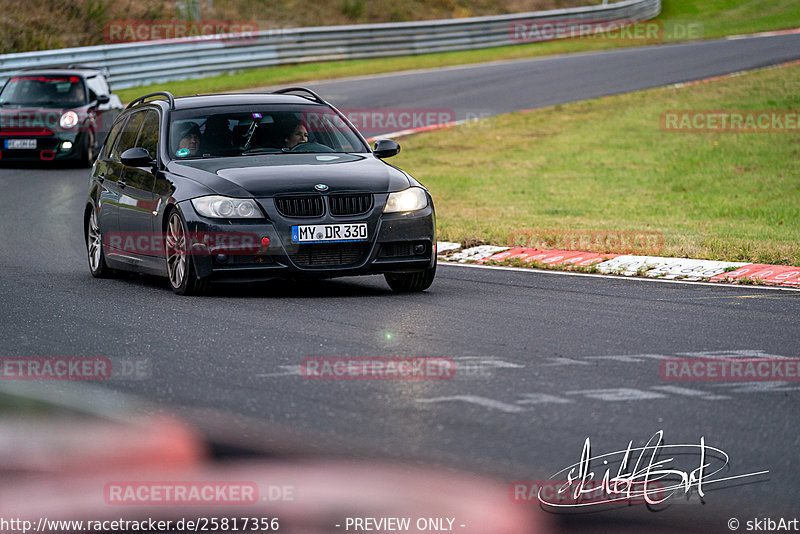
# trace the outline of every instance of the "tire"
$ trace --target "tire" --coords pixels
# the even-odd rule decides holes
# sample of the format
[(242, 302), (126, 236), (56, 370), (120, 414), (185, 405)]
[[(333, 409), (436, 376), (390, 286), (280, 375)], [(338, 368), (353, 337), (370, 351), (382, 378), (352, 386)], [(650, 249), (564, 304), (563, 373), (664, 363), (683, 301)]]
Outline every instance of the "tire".
[(110, 278), (115, 275), (115, 271), (107, 266), (103, 248), (103, 238), (97, 220), (96, 210), (91, 206), (91, 211), (89, 216), (86, 220), (86, 231), (85, 233), (88, 259), (90, 271), (93, 277), (98, 278)]
[(94, 162), (96, 154), (95, 145), (95, 135), (93, 131), (89, 130), (84, 138), (85, 140), (83, 144), (78, 162), (80, 167), (91, 167)]
[(436, 262), (433, 266), (422, 271), (411, 273), (389, 273), (383, 274), (389, 287), (396, 292), (419, 292), (428, 289), (431, 285), (434, 279), (436, 271)]
[(197, 277), (193, 261), (188, 251), (187, 237), (189, 233), (184, 218), (178, 210), (172, 210), (169, 215), (165, 234), (165, 258), (170, 286), (175, 293), (181, 295), (201, 295), (206, 291), (207, 283)]

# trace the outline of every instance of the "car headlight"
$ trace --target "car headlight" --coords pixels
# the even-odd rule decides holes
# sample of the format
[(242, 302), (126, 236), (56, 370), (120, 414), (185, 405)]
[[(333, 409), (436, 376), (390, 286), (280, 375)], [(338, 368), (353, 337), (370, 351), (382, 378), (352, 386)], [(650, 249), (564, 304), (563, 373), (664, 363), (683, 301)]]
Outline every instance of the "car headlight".
[(196, 211), (202, 216), (212, 218), (262, 218), (263, 216), (254, 200), (250, 199), (242, 199), (225, 197), (223, 196), (213, 195), (192, 199), (191, 201)]
[(384, 208), (383, 213), (405, 212), (419, 210), (424, 208), (428, 205), (426, 193), (422, 188), (416, 187), (411, 187), (402, 191), (390, 193), (388, 197)]
[(60, 118), (59, 123), (61, 127), (66, 129), (70, 129), (76, 126), (79, 122), (79, 118), (76, 112), (72, 111), (67, 111), (62, 114)]

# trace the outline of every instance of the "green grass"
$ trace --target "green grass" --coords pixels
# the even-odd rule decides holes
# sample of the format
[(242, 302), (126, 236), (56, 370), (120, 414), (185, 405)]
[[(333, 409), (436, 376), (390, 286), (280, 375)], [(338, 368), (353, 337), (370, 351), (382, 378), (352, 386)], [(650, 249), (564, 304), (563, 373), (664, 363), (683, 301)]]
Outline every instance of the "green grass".
[(795, 0), (778, 0), (774, 1), (754, 0), (701, 0), (697, 1), (687, 0), (663, 0), (662, 5), (662, 12), (658, 19), (673, 24), (702, 22), (704, 38), (714, 38), (729, 35), (795, 28), (800, 27), (800, 8)]
[(621, 232), (657, 232), (664, 236), (658, 255), (800, 265), (800, 182), (797, 164), (800, 153), (800, 133), (670, 133), (660, 130), (660, 115), (665, 110), (771, 109), (800, 110), (800, 65), (755, 71), (744, 75), (682, 88), (663, 88), (557, 106), (530, 113), (515, 113), (478, 121), (458, 127), (415, 135), (402, 140), (403, 151), (390, 161), (413, 174), (429, 188), (436, 202), (440, 240), (510, 244), (509, 235), (527, 232), (538, 234)]
[[(633, 40), (627, 41), (575, 39), (492, 48), (488, 49), (375, 59), (280, 66), (194, 80), (171, 82), (117, 91), (123, 101), (129, 101), (138, 96), (156, 90), (167, 90), (176, 95), (217, 92), (325, 79), (390, 72), (401, 70), (428, 68), (501, 60), (507, 60), (612, 48), (623, 46), (636, 46), (643, 43)], [(735, 34), (800, 27), (800, 11), (795, 0), (663, 0), (662, 13), (656, 20), (663, 24), (665, 40), (680, 40), (676, 30), (690, 26), (695, 30), (699, 29), (703, 39)]]

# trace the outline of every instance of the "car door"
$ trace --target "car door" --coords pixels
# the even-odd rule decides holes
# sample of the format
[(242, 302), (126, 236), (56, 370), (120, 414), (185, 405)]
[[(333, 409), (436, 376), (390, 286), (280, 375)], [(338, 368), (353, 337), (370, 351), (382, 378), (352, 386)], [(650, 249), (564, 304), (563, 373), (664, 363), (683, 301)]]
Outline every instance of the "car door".
[(127, 229), (120, 225), (120, 213), (125, 205), (132, 201), (126, 192), (127, 185), (125, 181), (124, 168), (120, 161), (121, 153), (135, 145), (145, 114), (140, 110), (129, 115), (122, 128), (106, 162), (106, 168), (107, 172), (104, 185), (108, 191), (109, 201), (109, 213), (108, 220), (114, 228), (113, 232), (104, 234), (110, 237), (106, 240), (109, 244), (109, 253), (120, 253), (128, 248), (124, 246)]
[(120, 177), (120, 170), (118, 162), (114, 162), (113, 157), (116, 145), (127, 121), (123, 120), (114, 125), (96, 162), (92, 176), (97, 183), (100, 191), (97, 196), (97, 203), (98, 223), (107, 251), (113, 253), (113, 249), (119, 249), (118, 236), (119, 230), (118, 209), (120, 193), (117, 182)]
[[(153, 166), (135, 167), (122, 164), (122, 177), (121, 186), (122, 195), (119, 207), (119, 223), (121, 232), (125, 235), (129, 233), (132, 239), (124, 239), (124, 251), (139, 256), (157, 256), (162, 254), (158, 236), (154, 232), (154, 221), (158, 212), (158, 196), (154, 193), (155, 175)], [(157, 110), (151, 109), (139, 113), (143, 118), (134, 146), (144, 148), (155, 158), (158, 144), (159, 114)]]

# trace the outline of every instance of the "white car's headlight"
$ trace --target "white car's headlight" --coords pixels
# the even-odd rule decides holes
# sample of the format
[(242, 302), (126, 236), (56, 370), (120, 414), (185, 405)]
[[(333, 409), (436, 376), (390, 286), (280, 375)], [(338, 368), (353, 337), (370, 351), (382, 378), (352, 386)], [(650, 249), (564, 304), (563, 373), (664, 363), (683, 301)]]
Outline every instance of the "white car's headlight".
[(385, 213), (390, 213), (414, 211), (422, 209), (428, 205), (426, 193), (422, 188), (416, 187), (411, 187), (402, 191), (390, 193), (383, 211)]
[(244, 199), (232, 198), (214, 195), (192, 199), (191, 201), (196, 211), (202, 216), (212, 218), (262, 218), (263, 216), (255, 201), (251, 199)]
[(76, 112), (72, 111), (67, 111), (62, 114), (60, 118), (59, 123), (61, 127), (66, 129), (70, 129), (76, 126), (79, 122), (79, 118)]

